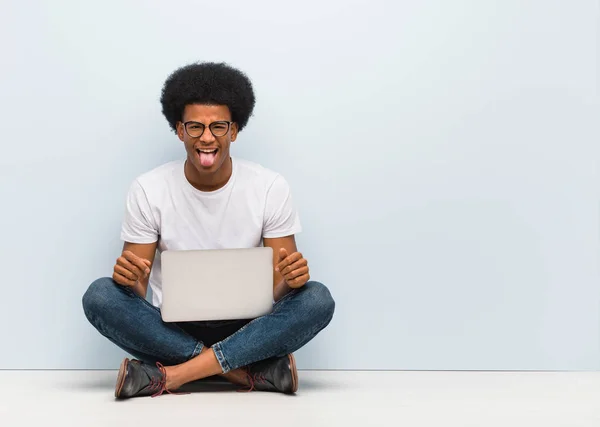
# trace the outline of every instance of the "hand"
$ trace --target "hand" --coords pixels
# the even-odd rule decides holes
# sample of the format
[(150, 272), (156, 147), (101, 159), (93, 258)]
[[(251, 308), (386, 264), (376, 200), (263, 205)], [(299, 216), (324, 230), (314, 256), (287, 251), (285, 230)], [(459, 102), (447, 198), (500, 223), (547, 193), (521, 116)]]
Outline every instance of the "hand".
[(303, 258), (302, 254), (298, 252), (294, 252), (290, 256), (285, 249), (281, 248), (279, 252), (279, 261), (275, 269), (278, 272), (282, 275), (286, 284), (291, 288), (299, 288), (305, 285), (310, 278), (309, 270), (307, 260)]
[(115, 267), (114, 265), (113, 280), (120, 285), (130, 287), (135, 286), (139, 280), (143, 279), (148, 276), (150, 272), (151, 262), (148, 260), (141, 258), (129, 251), (124, 251), (121, 257), (118, 258)]

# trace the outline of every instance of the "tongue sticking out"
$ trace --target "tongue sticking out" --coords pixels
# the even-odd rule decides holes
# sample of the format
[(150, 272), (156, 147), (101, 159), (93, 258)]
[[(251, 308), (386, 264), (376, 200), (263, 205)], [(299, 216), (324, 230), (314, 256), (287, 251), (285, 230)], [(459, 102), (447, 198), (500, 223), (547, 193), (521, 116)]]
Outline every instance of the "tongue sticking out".
[(200, 159), (201, 165), (205, 167), (209, 167), (213, 165), (215, 160), (216, 154), (216, 152), (210, 153), (208, 153), (200, 152)]

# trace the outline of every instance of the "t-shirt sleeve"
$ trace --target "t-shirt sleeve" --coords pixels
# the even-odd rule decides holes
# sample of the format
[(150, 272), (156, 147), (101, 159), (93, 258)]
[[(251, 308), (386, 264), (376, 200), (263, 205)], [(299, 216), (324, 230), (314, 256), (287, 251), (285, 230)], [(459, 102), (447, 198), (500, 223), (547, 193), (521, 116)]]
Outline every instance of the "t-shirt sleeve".
[(122, 224), (121, 235), (122, 240), (130, 243), (145, 244), (153, 243), (158, 240), (159, 230), (153, 216), (152, 211), (145, 192), (139, 182), (135, 180), (130, 187), (126, 200), (125, 213)]
[(267, 193), (263, 231), (263, 238), (274, 238), (283, 237), (296, 234), (302, 231), (300, 220), (293, 202), (290, 188), (286, 180), (279, 174), (272, 184)]

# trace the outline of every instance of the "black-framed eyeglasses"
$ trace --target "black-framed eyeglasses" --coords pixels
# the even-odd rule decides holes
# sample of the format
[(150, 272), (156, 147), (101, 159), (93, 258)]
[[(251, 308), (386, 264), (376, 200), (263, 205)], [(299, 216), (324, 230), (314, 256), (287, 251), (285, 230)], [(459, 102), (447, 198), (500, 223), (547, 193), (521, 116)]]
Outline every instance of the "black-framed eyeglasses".
[[(217, 121), (210, 123), (208, 127), (211, 133), (216, 137), (221, 137), (227, 134), (229, 131), (233, 122), (231, 121)], [(186, 132), (190, 137), (197, 138), (201, 137), (205, 131), (206, 125), (200, 122), (192, 121), (188, 121), (183, 124), (184, 128)]]

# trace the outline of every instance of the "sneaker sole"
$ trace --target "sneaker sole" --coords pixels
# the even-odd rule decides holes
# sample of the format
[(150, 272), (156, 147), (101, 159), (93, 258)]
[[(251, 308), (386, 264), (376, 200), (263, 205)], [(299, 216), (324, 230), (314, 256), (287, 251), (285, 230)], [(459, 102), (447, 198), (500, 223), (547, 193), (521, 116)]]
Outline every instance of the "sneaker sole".
[(126, 357), (122, 362), (119, 371), (115, 388), (115, 398), (119, 398), (125, 379), (127, 371), (129, 361)]
[(290, 367), (292, 375), (292, 388), (291, 393), (295, 393), (297, 391), (298, 387), (298, 374), (296, 366), (295, 358), (293, 354), (289, 354)]

